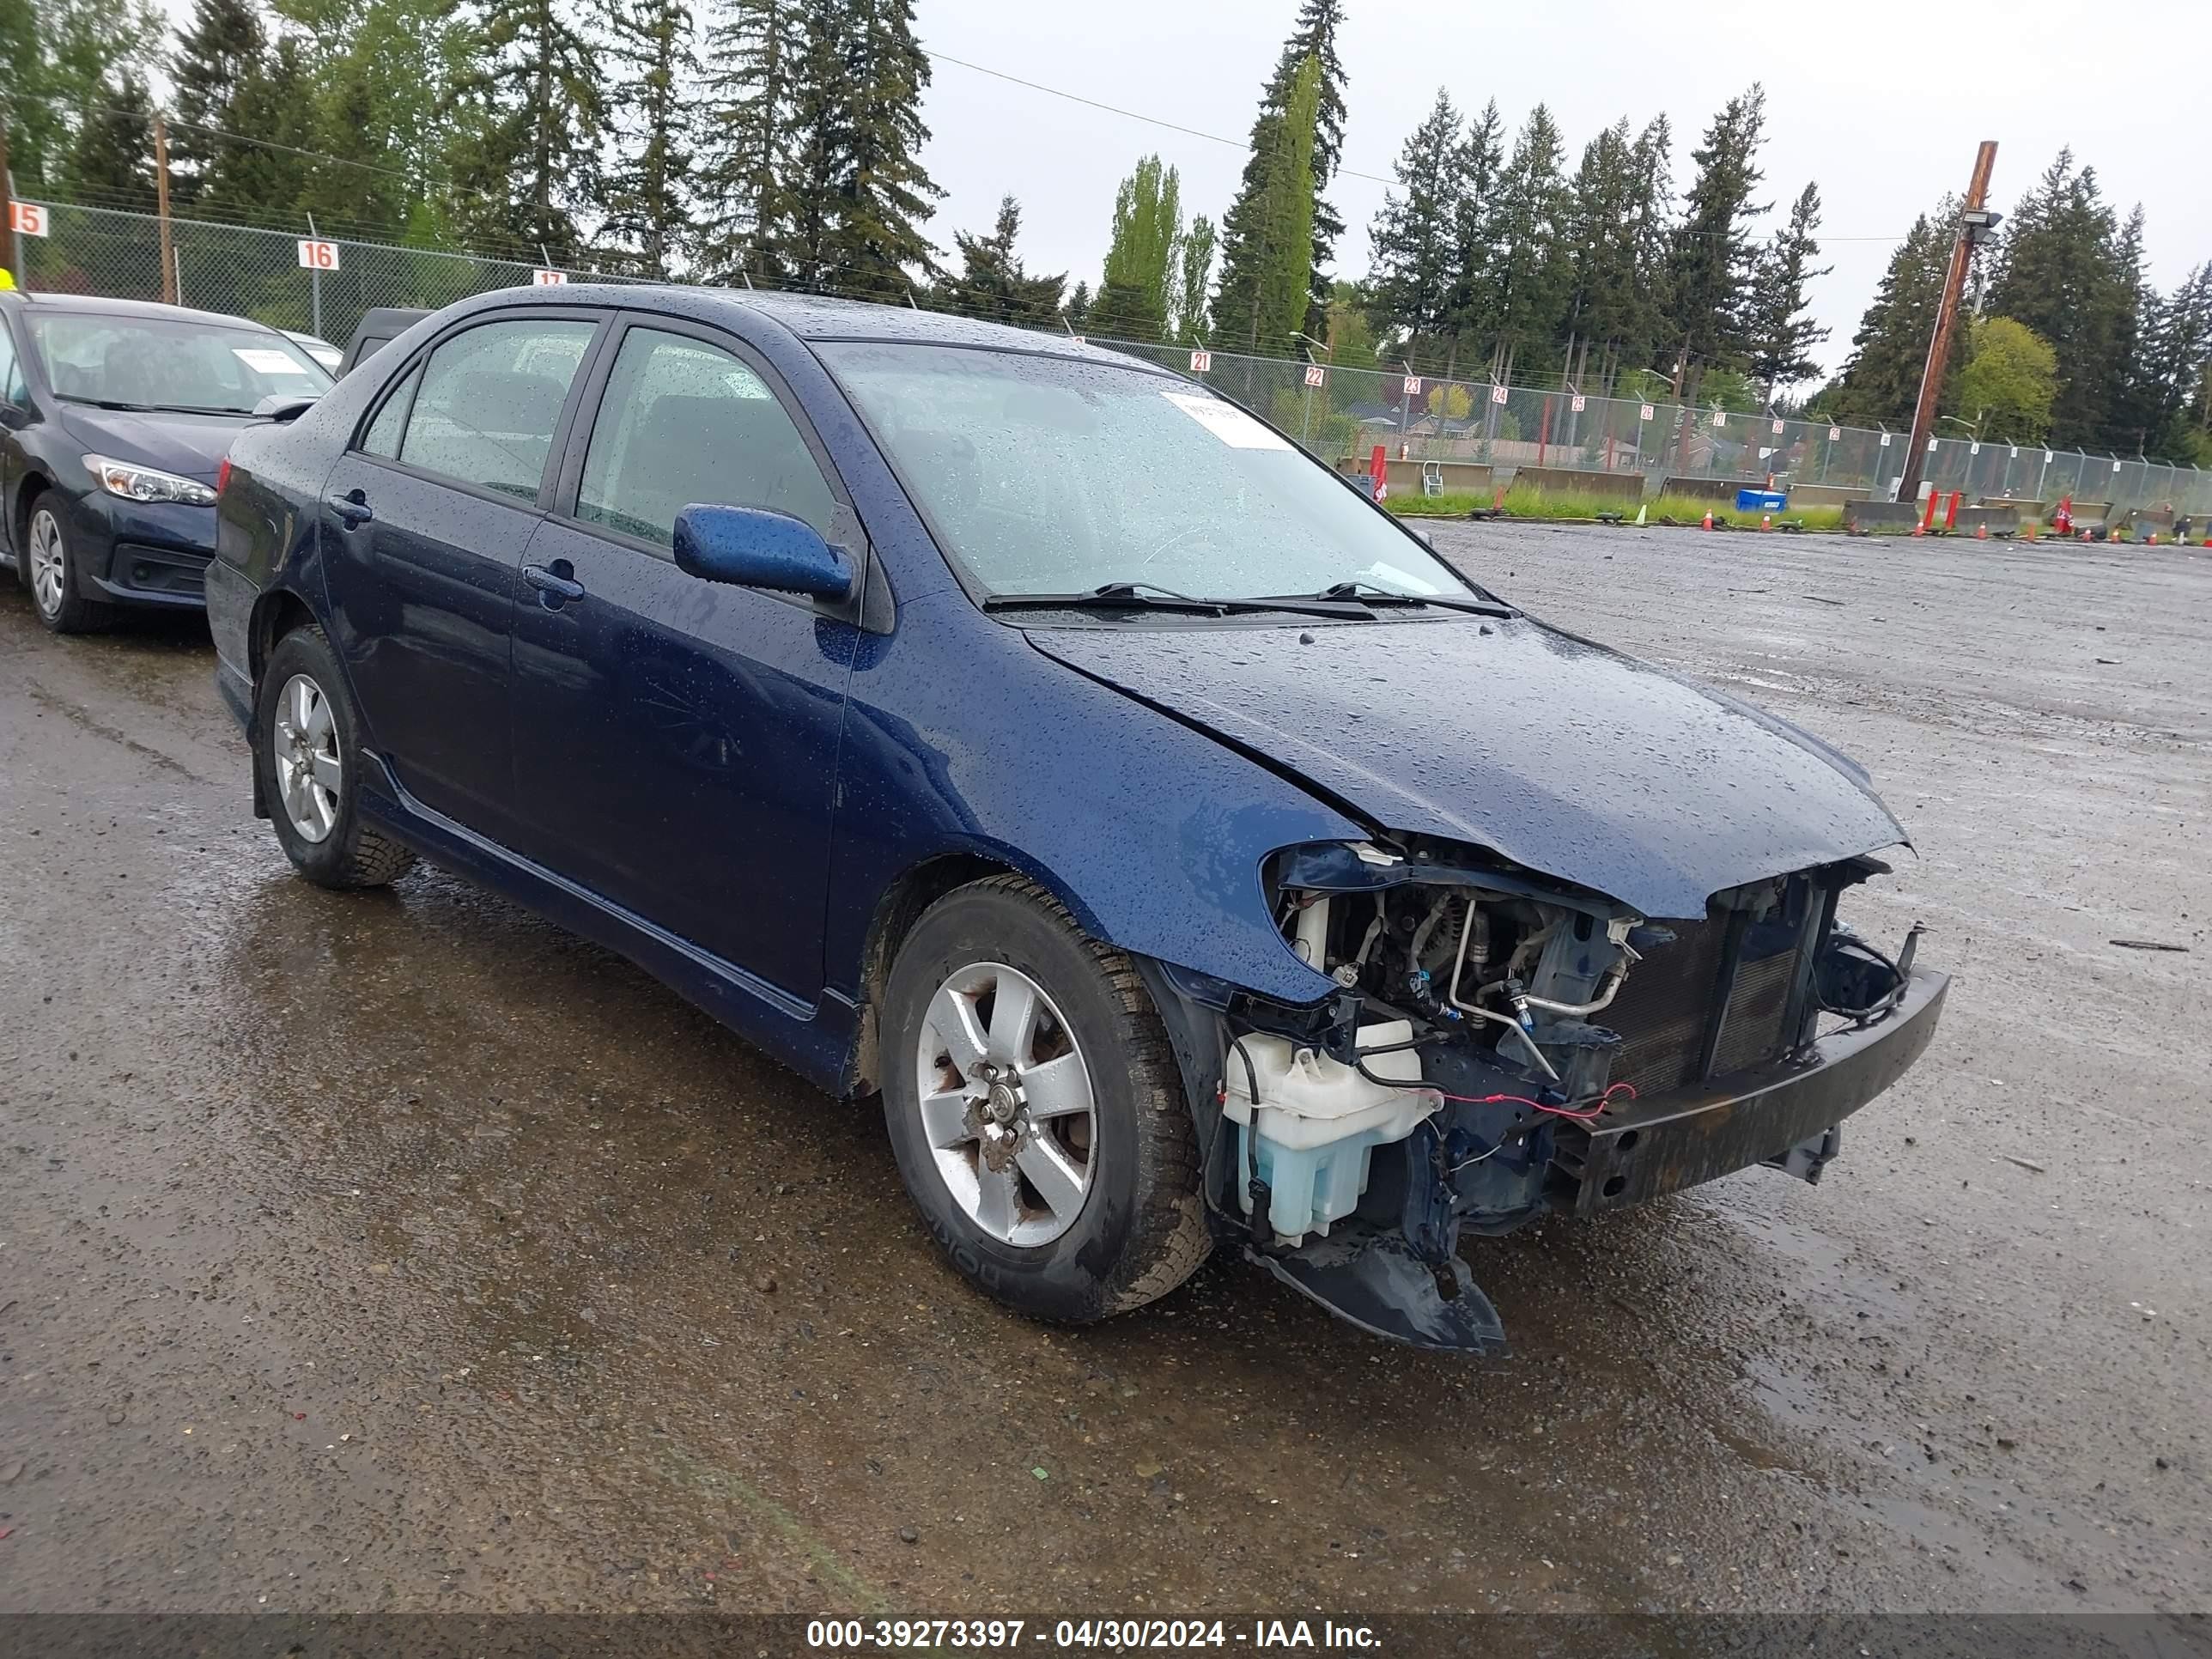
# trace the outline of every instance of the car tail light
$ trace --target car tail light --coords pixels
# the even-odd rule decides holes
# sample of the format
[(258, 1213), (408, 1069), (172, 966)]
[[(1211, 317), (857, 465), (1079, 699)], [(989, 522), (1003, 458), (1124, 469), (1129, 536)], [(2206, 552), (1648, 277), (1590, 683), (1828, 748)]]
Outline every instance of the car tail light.
[(227, 454), (220, 462), (216, 482), (216, 490), (218, 497), (224, 492), (231, 477), (232, 464)]

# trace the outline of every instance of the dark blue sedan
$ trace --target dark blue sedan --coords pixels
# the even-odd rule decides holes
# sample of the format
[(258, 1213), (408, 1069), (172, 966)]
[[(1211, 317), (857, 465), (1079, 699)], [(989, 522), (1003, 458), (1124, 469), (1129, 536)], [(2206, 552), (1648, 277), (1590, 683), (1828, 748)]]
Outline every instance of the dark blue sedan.
[(252, 737), (255, 803), (302, 874), (331, 888), (386, 884), (420, 856), (471, 877), (625, 954), (828, 1091), (881, 1097), (897, 1161), (921, 1215), (963, 1273), (1015, 1307), (1054, 1320), (1092, 1321), (1168, 1293), (1224, 1240), (1295, 1288), (1375, 1332), (1434, 1347), (1494, 1348), (1499, 1322), (1458, 1255), (1458, 1237), (1632, 1203), (1762, 1162), (1817, 1178), (1847, 1117), (1891, 1084), (1929, 1043), (1947, 981), (1850, 933), (1837, 904), (1904, 836), (1856, 767), (1816, 739), (1739, 702), (1542, 624), (1462, 575), (1261, 420), (1198, 384), (1080, 343), (949, 318), (797, 296), (581, 286), (480, 296), (419, 322), (304, 414), (252, 427), (234, 445), (207, 589), (223, 690)]
[(0, 550), (30, 592), (36, 616), (57, 633), (82, 632), (108, 622), (120, 607), (199, 608), (204, 568), (213, 551), (216, 474), (232, 440), (265, 401), (311, 400), (331, 385), (331, 376), (287, 335), (244, 319), (143, 302), (15, 291), (0, 293)]

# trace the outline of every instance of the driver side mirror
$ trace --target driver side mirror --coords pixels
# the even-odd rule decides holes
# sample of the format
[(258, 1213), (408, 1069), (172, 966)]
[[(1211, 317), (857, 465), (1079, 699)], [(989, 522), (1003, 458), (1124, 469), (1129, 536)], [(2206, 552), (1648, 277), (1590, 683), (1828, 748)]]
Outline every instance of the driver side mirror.
[(695, 504), (680, 510), (674, 524), (673, 550), (678, 568), (702, 580), (841, 602), (851, 599), (856, 586), (857, 568), (845, 550), (831, 545), (811, 526), (791, 515), (763, 508)]

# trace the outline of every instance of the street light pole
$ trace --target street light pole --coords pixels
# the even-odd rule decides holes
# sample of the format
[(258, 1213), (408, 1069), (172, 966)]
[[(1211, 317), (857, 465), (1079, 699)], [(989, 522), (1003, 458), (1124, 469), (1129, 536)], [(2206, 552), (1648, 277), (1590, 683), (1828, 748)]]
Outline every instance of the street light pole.
[(2000, 216), (1986, 211), (1987, 192), (1997, 147), (1996, 141), (1984, 141), (1980, 145), (1958, 228), (1935, 325), (1907, 448), (1898, 499), (1908, 501), (1917, 500), (1940, 393), (1973, 249), (1987, 239)]

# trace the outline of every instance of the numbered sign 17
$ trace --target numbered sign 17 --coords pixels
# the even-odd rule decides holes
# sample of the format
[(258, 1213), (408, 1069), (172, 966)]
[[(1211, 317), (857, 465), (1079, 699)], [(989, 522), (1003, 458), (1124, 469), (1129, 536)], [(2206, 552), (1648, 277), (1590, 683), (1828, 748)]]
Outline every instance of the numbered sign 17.
[(565, 285), (568, 280), (567, 272), (548, 269), (537, 269), (532, 271), (533, 284), (539, 286)]
[(316, 271), (334, 271), (340, 269), (339, 245), (332, 241), (303, 239), (297, 241), (298, 262), (301, 268)]

